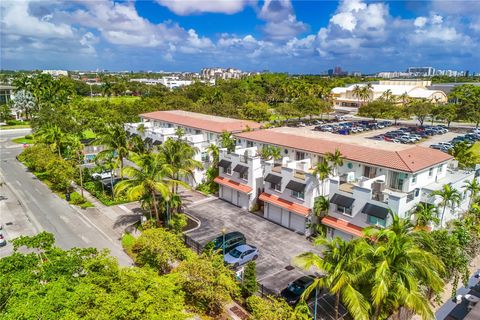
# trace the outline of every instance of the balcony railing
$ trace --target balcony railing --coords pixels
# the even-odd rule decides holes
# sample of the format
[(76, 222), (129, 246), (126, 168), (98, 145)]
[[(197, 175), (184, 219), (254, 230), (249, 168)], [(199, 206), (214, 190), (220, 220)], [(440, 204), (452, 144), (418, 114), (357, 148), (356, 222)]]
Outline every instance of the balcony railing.
[(244, 155), (240, 155), (239, 157), (239, 161), (242, 163), (247, 163), (248, 161), (248, 157)]
[(298, 170), (294, 170), (293, 176), (298, 179), (305, 180), (306, 176), (306, 173), (303, 171)]

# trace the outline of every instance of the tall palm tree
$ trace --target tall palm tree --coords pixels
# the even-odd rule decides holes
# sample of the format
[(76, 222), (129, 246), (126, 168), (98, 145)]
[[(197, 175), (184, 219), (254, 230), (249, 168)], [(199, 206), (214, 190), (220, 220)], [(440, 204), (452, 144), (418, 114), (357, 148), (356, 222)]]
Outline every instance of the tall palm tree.
[(355, 85), (352, 91), (354, 97), (358, 98), (357, 99), (358, 106), (360, 106), (360, 102), (362, 95), (362, 87), (359, 85)]
[(443, 223), (445, 211), (447, 206), (448, 206), (452, 208), (461, 202), (461, 196), (458, 190), (452, 188), (450, 184), (447, 184), (443, 185), (441, 190), (437, 190), (431, 193), (430, 196), (433, 197), (438, 196), (441, 200), (440, 204), (443, 208), (442, 210), (442, 214), (440, 220), (440, 225), (443, 226)]
[(470, 209), (472, 205), (472, 204), (475, 200), (480, 192), (480, 184), (477, 179), (478, 178), (473, 178), (472, 181), (470, 181), (466, 182), (463, 186), (464, 189), (470, 193), (470, 196), (468, 208)]
[(170, 179), (172, 173), (170, 167), (164, 163), (162, 157), (157, 153), (148, 153), (143, 155), (132, 154), (130, 158), (139, 168), (128, 166), (123, 169), (124, 174), (128, 176), (129, 180), (122, 180), (115, 186), (114, 191), (116, 195), (125, 193), (129, 200), (142, 200), (144, 207), (146, 202), (149, 209), (154, 211), (157, 222), (161, 221), (158, 208), (157, 197), (160, 196), (166, 201), (170, 201), (172, 195), (171, 190), (171, 186), (175, 184), (183, 184), (183, 182)]
[(52, 125), (48, 125), (41, 128), (35, 133), (35, 137), (37, 140), (45, 143), (51, 145), (52, 148), (58, 152), (59, 157), (61, 157), (61, 143), (65, 137), (65, 133), (56, 125)]
[[(159, 148), (159, 153), (164, 163), (170, 168), (169, 172), (171, 172), (170, 179), (177, 181), (187, 178), (190, 178), (194, 179), (194, 170), (203, 168), (201, 162), (193, 159), (199, 149), (190, 146), (186, 140), (169, 138)], [(172, 184), (172, 193), (178, 193), (178, 184)]]
[(326, 157), (327, 161), (331, 162), (333, 166), (333, 174), (336, 175), (338, 174), (338, 167), (342, 166), (343, 164), (343, 160), (342, 155), (339, 149), (335, 149), (334, 153), (328, 152), (327, 154), (326, 152)]
[(435, 206), (427, 204), (428, 203), (419, 203), (416, 208), (413, 214), (415, 218), (415, 226), (418, 227), (423, 228), (428, 227), (430, 223), (434, 223), (436, 225), (441, 221), (438, 217), (438, 210)]
[(324, 249), (321, 256), (312, 252), (306, 252), (301, 254), (294, 259), (295, 264), (308, 271), (312, 267), (324, 274), (316, 279), (305, 291), (301, 298), (307, 297), (315, 290), (326, 288), (335, 296), (335, 319), (339, 319), (339, 306), (341, 301), (356, 319), (368, 319), (369, 307), (367, 300), (358, 289), (357, 285), (368, 268), (368, 264), (365, 258), (362, 247), (359, 240), (345, 241), (338, 237), (332, 239), (320, 238), (315, 239), (315, 245), (322, 246)]
[(443, 288), (443, 281), (439, 275), (443, 270), (443, 265), (439, 258), (424, 248), (427, 241), (426, 233), (422, 231), (414, 231), (413, 225), (407, 220), (392, 214), (392, 224), (387, 228), (380, 229), (375, 227), (367, 228), (364, 232), (367, 240), (363, 240), (371, 245), (365, 248), (368, 250), (367, 259), (372, 264), (364, 278), (366, 282), (365, 286), (369, 287), (372, 314), (370, 318), (374, 320), (387, 318), (405, 308), (427, 319), (433, 319), (433, 314), (428, 297), (431, 293), (439, 293)]
[(217, 167), (219, 162), (219, 147), (215, 144), (211, 143), (206, 149), (206, 150), (210, 155), (212, 158), (212, 165), (213, 167)]
[(317, 162), (315, 168), (314, 166), (313, 174), (318, 177), (319, 182), (320, 180), (321, 190), (321, 196), (325, 195), (324, 194), (324, 190), (325, 180), (329, 178), (333, 171), (333, 169), (329, 164), (327, 161), (323, 160), (321, 162)]
[(128, 147), (129, 145), (126, 133), (124, 129), (121, 125), (116, 124), (114, 125), (107, 126), (105, 131), (101, 134), (100, 139), (100, 143), (108, 147), (97, 155), (102, 158), (108, 155), (113, 155), (112, 159), (114, 159), (120, 170), (120, 175), (123, 180), (123, 167), (124, 159), (128, 157), (129, 151)]

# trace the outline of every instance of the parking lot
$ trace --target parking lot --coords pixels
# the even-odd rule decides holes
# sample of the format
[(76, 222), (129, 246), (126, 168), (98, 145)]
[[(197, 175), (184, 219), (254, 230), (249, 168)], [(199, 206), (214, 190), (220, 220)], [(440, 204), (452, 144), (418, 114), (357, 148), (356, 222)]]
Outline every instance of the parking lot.
[(189, 237), (203, 245), (221, 234), (223, 229), (227, 232), (238, 231), (244, 234), (248, 243), (259, 248), (259, 257), (256, 261), (257, 267), (257, 281), (268, 289), (278, 293), (292, 281), (299, 277), (308, 273), (298, 268), (292, 266), (292, 258), (303, 252), (308, 251), (321, 252), (316, 248), (302, 235), (297, 234), (283, 227), (254, 214), (232, 205), (217, 198), (191, 206), (186, 211), (200, 221), (200, 227), (187, 233)]

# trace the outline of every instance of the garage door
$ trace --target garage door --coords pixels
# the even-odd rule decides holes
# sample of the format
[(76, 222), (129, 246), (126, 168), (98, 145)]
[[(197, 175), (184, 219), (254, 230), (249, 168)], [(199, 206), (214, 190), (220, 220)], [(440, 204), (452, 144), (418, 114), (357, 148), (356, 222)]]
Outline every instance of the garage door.
[(281, 224), (282, 220), (282, 212), (281, 208), (275, 206), (270, 204), (267, 204), (267, 219), (268, 219), (276, 223)]
[(244, 209), (248, 210), (249, 202), (249, 198), (248, 194), (243, 193), (239, 192), (239, 201), (238, 206)]
[(228, 187), (222, 186), (222, 199), (223, 199), (229, 202), (232, 202), (232, 189)]
[(306, 218), (302, 216), (298, 215), (294, 213), (290, 213), (290, 229), (292, 229), (297, 232), (304, 233), (305, 233), (305, 222)]
[(349, 241), (353, 239), (354, 237), (354, 236), (338, 230), (334, 229), (333, 236), (334, 237), (339, 237), (346, 241)]

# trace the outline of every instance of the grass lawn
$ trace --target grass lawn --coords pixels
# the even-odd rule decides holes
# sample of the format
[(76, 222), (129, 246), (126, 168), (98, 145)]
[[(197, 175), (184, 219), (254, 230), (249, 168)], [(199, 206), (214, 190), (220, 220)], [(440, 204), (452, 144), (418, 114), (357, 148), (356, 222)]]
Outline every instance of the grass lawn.
[(123, 102), (130, 102), (135, 101), (140, 99), (142, 97), (134, 96), (121, 96), (117, 97), (85, 97), (83, 98), (87, 101), (107, 101), (107, 100), (114, 104), (119, 104)]
[(31, 128), (29, 124), (19, 124), (17, 125), (10, 125), (0, 126), (0, 130), (17, 129)]
[(28, 136), (12, 139), (13, 142), (19, 144), (32, 144), (34, 143), (33, 139), (29, 134)]

